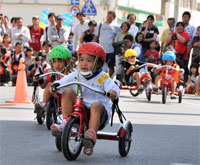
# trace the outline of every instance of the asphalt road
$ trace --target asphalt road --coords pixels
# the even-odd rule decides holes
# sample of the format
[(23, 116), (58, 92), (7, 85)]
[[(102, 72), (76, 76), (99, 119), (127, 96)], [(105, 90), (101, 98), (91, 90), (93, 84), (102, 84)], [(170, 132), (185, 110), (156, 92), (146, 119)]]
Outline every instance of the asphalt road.
[[(14, 87), (0, 87), (0, 164), (5, 165), (39, 165), (72, 164), (123, 164), (146, 165), (182, 165), (191, 164), (200, 165), (200, 97), (185, 95), (183, 98), (183, 103), (179, 104), (177, 100), (170, 100), (169, 97), (165, 106), (161, 102), (161, 96), (153, 95), (151, 102), (148, 102), (144, 94), (135, 98), (130, 95), (128, 91), (122, 91), (119, 104), (121, 109), (128, 120), (132, 122), (134, 131), (132, 135), (133, 139), (130, 151), (127, 157), (121, 158), (118, 151), (118, 142), (112, 141), (98, 140), (93, 155), (89, 157), (81, 153), (77, 160), (72, 162), (67, 161), (61, 152), (58, 152), (55, 146), (55, 140), (50, 131), (47, 129), (45, 124), (39, 125), (34, 120), (35, 116), (33, 112), (33, 104), (20, 104), (16, 105), (10, 104), (5, 104), (4, 101), (13, 99), (14, 95)], [(119, 122), (116, 114), (113, 127), (107, 126), (104, 131), (116, 132), (119, 126)], [(31, 97), (32, 87), (28, 87), (29, 97)]]

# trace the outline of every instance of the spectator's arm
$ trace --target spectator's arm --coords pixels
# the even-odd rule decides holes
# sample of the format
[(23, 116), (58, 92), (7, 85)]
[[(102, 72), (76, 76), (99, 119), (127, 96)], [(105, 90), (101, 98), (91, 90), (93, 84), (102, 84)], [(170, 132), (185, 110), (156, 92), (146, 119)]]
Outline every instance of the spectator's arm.
[(157, 32), (156, 34), (155, 32), (152, 38), (144, 39), (144, 41), (149, 42), (155, 40), (156, 40), (157, 36)]
[(146, 36), (148, 27), (146, 26), (145, 28), (144, 26), (144, 31), (143, 29), (142, 27), (143, 32), (142, 30), (143, 35), (144, 33), (144, 39)]
[(94, 38), (94, 42), (97, 42), (98, 40), (98, 38), (95, 34)]
[(193, 47), (200, 47), (200, 42), (195, 42), (193, 45)]
[(53, 28), (49, 27), (47, 32), (48, 38), (48, 40), (53, 41), (57, 41), (59, 37), (58, 35), (53, 35), (52, 33), (52, 29)]
[(30, 36), (30, 30), (27, 28), (26, 28), (23, 34), (25, 34), (20, 38), (25, 42), (26, 42), (30, 41), (31, 37)]
[(64, 29), (63, 34), (62, 33), (58, 39), (57, 38), (58, 42), (63, 43), (67, 41), (69, 36), (69, 31), (68, 33), (67, 29)]
[(186, 43), (186, 39), (178, 33), (176, 32), (177, 39), (182, 43), (184, 43), (182, 44)]
[(85, 32), (83, 32), (80, 38), (80, 43), (82, 44), (84, 42)]
[(0, 62), (2, 66), (4, 69), (8, 67), (7, 66), (3, 61), (1, 62)]
[(172, 33), (169, 33), (168, 38), (167, 36), (166, 41), (164, 46), (166, 49), (167, 45), (169, 45), (171, 43), (172, 37)]
[(20, 33), (16, 33), (14, 29), (12, 29), (11, 34), (11, 38), (14, 40), (18, 40), (19, 34)]
[(74, 30), (74, 34), (73, 45), (73, 50), (76, 51), (78, 43), (78, 37), (77, 26)]

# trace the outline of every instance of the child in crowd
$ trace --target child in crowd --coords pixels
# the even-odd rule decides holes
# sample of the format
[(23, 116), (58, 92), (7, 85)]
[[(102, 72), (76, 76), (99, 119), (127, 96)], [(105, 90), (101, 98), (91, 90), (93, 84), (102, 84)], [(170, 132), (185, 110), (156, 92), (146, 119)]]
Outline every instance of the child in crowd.
[[(180, 69), (180, 72), (177, 71), (173, 69), (169, 69), (168, 72), (170, 81), (171, 95), (171, 99), (176, 99), (175, 92), (177, 85), (178, 82), (179, 84), (179, 78), (183, 75), (184, 71), (183, 69)], [(177, 69), (179, 69), (179, 67), (176, 63), (176, 57), (175, 53), (171, 51), (168, 51), (164, 53), (162, 57), (163, 63), (163, 65), (168, 65), (173, 67)], [(153, 91), (156, 93), (158, 93), (158, 88), (160, 88), (160, 84), (161, 84), (162, 77), (164, 77), (166, 72), (166, 68), (163, 68), (159, 69), (159, 68), (155, 70), (156, 74), (159, 74), (160, 72), (160, 75), (157, 75), (155, 81), (155, 88), (153, 88)]]
[(150, 44), (150, 50), (147, 50), (144, 56), (145, 57), (145, 61), (151, 63), (157, 64), (157, 61), (159, 57), (159, 53), (156, 49), (157, 44), (155, 40), (153, 41), (151, 41)]
[(190, 75), (188, 76), (188, 80), (186, 84), (187, 86), (187, 92), (188, 94), (192, 94), (199, 93), (200, 91), (200, 87), (199, 76), (200, 78), (198, 70), (198, 65), (196, 63), (192, 63), (194, 64), (191, 64), (190, 69)]
[(4, 47), (6, 48), (7, 53), (11, 53), (12, 47), (11, 43), (10, 45), (11, 39), (8, 34), (4, 34), (3, 38), (3, 42), (2, 42)]
[(0, 87), (1, 85), (6, 86), (8, 86), (8, 83), (11, 79), (10, 70), (9, 72), (8, 66), (6, 60), (7, 62), (7, 56), (6, 58), (5, 53), (2, 53), (2, 49), (1, 47), (0, 58)]
[(89, 29), (83, 32), (80, 38), (80, 42), (81, 44), (85, 42), (85, 43), (88, 42), (92, 42), (94, 39), (94, 35), (96, 34), (94, 34), (97, 24), (98, 23), (94, 20), (91, 20), (88, 24)]
[(71, 53), (72, 55), (73, 53), (73, 41), (74, 33), (72, 32), (70, 32), (67, 43), (68, 48)]
[(132, 85), (136, 82), (139, 94), (140, 93), (142, 93), (143, 89), (143, 87), (140, 82), (140, 73), (138, 68), (137, 70), (137, 66), (139, 66), (145, 63), (142, 62), (137, 60), (136, 58), (137, 54), (135, 50), (131, 49), (127, 49), (129, 50), (126, 50), (125, 55), (124, 53), (125, 60), (122, 61), (122, 66), (124, 67), (125, 75), (125, 80), (127, 85)]
[(32, 85), (33, 81), (33, 77), (29, 70), (29, 67), (34, 63), (33, 50), (31, 47), (27, 47), (25, 51), (25, 61), (26, 69), (27, 81), (28, 85)]
[(50, 57), (49, 59), (51, 48), (51, 44), (49, 43), (50, 42), (44, 41), (42, 45), (42, 52), (45, 57), (46, 57), (46, 61), (49, 65), (50, 63)]
[[(46, 69), (45, 72), (47, 73), (52, 71), (59, 72), (60, 72), (66, 75), (69, 73), (69, 69), (68, 66), (70, 65), (71, 59), (71, 54), (68, 49), (64, 46), (55, 46), (50, 53), (50, 57), (52, 69)], [(35, 105), (35, 109), (34, 113), (36, 113), (42, 116), (43, 114), (44, 116), (44, 109), (49, 99), (53, 94), (51, 91), (51, 86), (53, 81), (55, 81), (54, 78), (58, 80), (60, 80), (62, 77), (60, 75), (56, 75), (56, 77), (53, 77), (49, 75), (49, 76), (42, 78), (38, 81), (40, 87), (44, 89), (43, 98), (42, 103), (36, 103)]]
[(138, 32), (135, 38), (135, 42), (142, 50), (142, 43), (144, 38), (144, 34), (142, 32)]
[[(77, 81), (82, 82), (92, 87), (109, 92), (110, 92), (110, 96), (106, 97), (92, 91), (86, 88), (82, 87), (83, 97), (84, 95), (83, 102), (87, 111), (90, 115), (89, 122), (89, 129), (84, 133), (84, 138), (87, 143), (84, 143), (84, 150), (83, 150), (85, 154), (90, 155), (93, 153), (93, 147), (96, 142), (96, 134), (99, 129), (103, 129), (108, 122), (111, 116), (112, 110), (112, 100), (116, 99), (116, 97), (119, 97), (120, 90), (118, 86), (114, 82), (106, 73), (102, 71), (102, 67), (106, 59), (106, 55), (104, 50), (102, 46), (95, 42), (89, 42), (81, 45), (78, 51), (79, 67), (80, 71), (76, 71), (70, 74), (59, 81), (61, 85), (71, 82)], [(73, 106), (76, 101), (76, 84), (66, 88), (63, 88), (58, 91), (62, 95), (61, 106), (62, 104), (63, 122), (60, 124), (52, 124), (51, 129), (53, 131), (62, 131), (67, 121), (68, 116), (73, 112)], [(92, 147), (87, 145), (92, 143)]]

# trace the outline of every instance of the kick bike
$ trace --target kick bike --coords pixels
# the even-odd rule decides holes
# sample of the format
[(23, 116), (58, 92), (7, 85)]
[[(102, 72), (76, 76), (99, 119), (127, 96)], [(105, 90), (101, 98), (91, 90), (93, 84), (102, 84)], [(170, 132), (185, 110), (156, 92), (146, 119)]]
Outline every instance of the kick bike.
[[(162, 96), (162, 103), (165, 104), (167, 99), (167, 95), (171, 93), (169, 93), (170, 89), (170, 75), (168, 73), (169, 70), (172, 69), (177, 70), (175, 71), (180, 72), (180, 69), (178, 69), (168, 65), (164, 65), (162, 66), (158, 66), (157, 69), (167, 68), (166, 69), (166, 71), (164, 76), (162, 77), (161, 84), (160, 88)], [(177, 97), (178, 95), (178, 103), (181, 103), (182, 101), (183, 90), (183, 86), (181, 84), (176, 91), (175, 94)]]
[[(147, 99), (149, 102), (151, 99), (152, 89), (151, 78), (150, 73), (149, 75), (148, 68), (146, 68), (150, 65), (155, 65), (151, 63), (146, 63), (139, 66), (136, 66), (135, 69), (138, 69), (145, 68), (145, 70), (143, 74), (142, 72), (140, 79), (141, 85), (143, 85)], [(139, 95), (138, 88), (136, 83), (131, 84), (121, 85), (123, 84), (119, 82), (121, 81), (116, 81), (115, 79), (116, 84), (118, 85), (121, 90), (129, 90), (131, 94), (131, 95), (135, 97)]]
[[(62, 121), (62, 117), (61, 102), (61, 95), (59, 94), (53, 94), (55, 95), (51, 96), (45, 107), (45, 114), (47, 115), (43, 115), (36, 114), (36, 117), (39, 124), (43, 124), (43, 123), (45, 120), (45, 116), (46, 116), (46, 125), (49, 130), (50, 130), (50, 128), (53, 123), (57, 123)], [(45, 73), (40, 71), (41, 74), (36, 75), (35, 78), (37, 80), (46, 76), (52, 75), (51, 76), (52, 81), (56, 81), (56, 75), (61, 75), (59, 76), (64, 77), (65, 75), (59, 72), (53, 72)]]
[[(100, 89), (95, 89), (83, 83), (79, 82), (72, 82), (62, 85), (60, 85), (55, 83), (52, 87), (52, 91), (55, 92), (59, 89), (72, 85), (77, 85), (78, 89), (78, 91), (75, 104), (73, 107), (73, 112), (68, 118), (67, 124), (65, 126), (62, 132), (52, 132), (52, 135), (56, 137), (56, 139), (60, 139), (60, 143), (56, 140), (56, 145), (57, 149), (62, 148), (62, 150), (64, 157), (68, 160), (74, 160), (78, 157), (81, 152), (83, 146), (84, 134), (87, 129), (88, 129), (88, 125), (89, 119), (88, 119), (85, 107), (83, 103), (82, 87), (88, 88), (89, 89), (95, 92), (105, 96), (109, 96), (110, 94), (109, 92), (98, 90)], [(133, 130), (131, 122), (127, 120), (126, 119), (119, 108), (118, 103), (118, 99), (117, 99), (113, 102), (112, 111), (111, 125), (112, 127), (113, 116), (115, 111), (117, 112), (121, 125), (117, 133), (105, 132), (98, 131), (97, 134), (97, 139), (111, 140), (118, 141), (118, 146), (120, 155), (123, 157), (127, 156), (128, 152), (129, 152), (132, 140), (132, 138), (131, 138)], [(57, 144), (60, 144), (59, 148), (58, 148)]]

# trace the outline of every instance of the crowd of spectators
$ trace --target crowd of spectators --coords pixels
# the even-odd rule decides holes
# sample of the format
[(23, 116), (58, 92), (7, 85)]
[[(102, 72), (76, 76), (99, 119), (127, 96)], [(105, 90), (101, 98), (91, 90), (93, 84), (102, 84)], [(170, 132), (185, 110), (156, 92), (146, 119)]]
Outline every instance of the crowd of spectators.
[[(196, 28), (189, 24), (192, 15), (187, 11), (182, 14), (182, 21), (177, 21), (173, 18), (168, 18), (167, 23), (169, 27), (161, 34), (154, 22), (154, 15), (149, 15), (140, 29), (135, 23), (136, 19), (136, 15), (132, 13), (128, 14), (127, 21), (123, 22), (120, 27), (114, 23), (116, 15), (114, 11), (108, 11), (105, 22), (98, 23), (94, 20), (87, 20), (85, 13), (79, 12), (76, 16), (79, 22), (73, 29), (67, 28), (63, 26), (63, 17), (54, 13), (49, 13), (48, 17), (49, 23), (44, 29), (39, 26), (40, 22), (38, 16), (32, 16), (32, 25), (25, 27), (23, 24), (23, 19), (20, 17), (13, 17), (10, 21), (11, 27), (9, 24), (9, 18), (1, 13), (0, 16), (0, 81), (1, 85), (8, 85), (8, 82), (15, 86), (19, 62), (19, 59), (23, 57), (25, 60), (28, 84), (31, 85), (33, 80), (32, 77), (34, 74), (34, 68), (37, 67), (37, 60), (43, 60), (50, 64), (49, 53), (54, 46), (59, 45), (65, 45), (71, 52), (73, 56), (72, 67), (77, 67), (75, 63), (77, 59), (76, 52), (78, 48), (82, 43), (89, 42), (97, 42), (102, 45), (106, 53), (106, 63), (103, 68), (109, 75), (111, 77), (115, 70), (119, 66), (121, 55), (129, 48), (134, 49), (137, 53), (137, 58), (141, 61), (145, 62), (149, 59), (156, 64), (162, 56), (165, 51), (170, 50), (175, 51), (178, 65), (186, 71), (182, 80), (186, 83), (191, 73), (189, 63), (190, 55), (191, 53), (191, 66), (196, 65), (198, 66), (200, 62), (200, 26)], [(114, 43), (122, 43), (118, 45), (122, 51), (116, 53)], [(117, 78), (121, 80), (121, 69), (117, 73)], [(121, 46), (124, 42), (125, 46)]]

